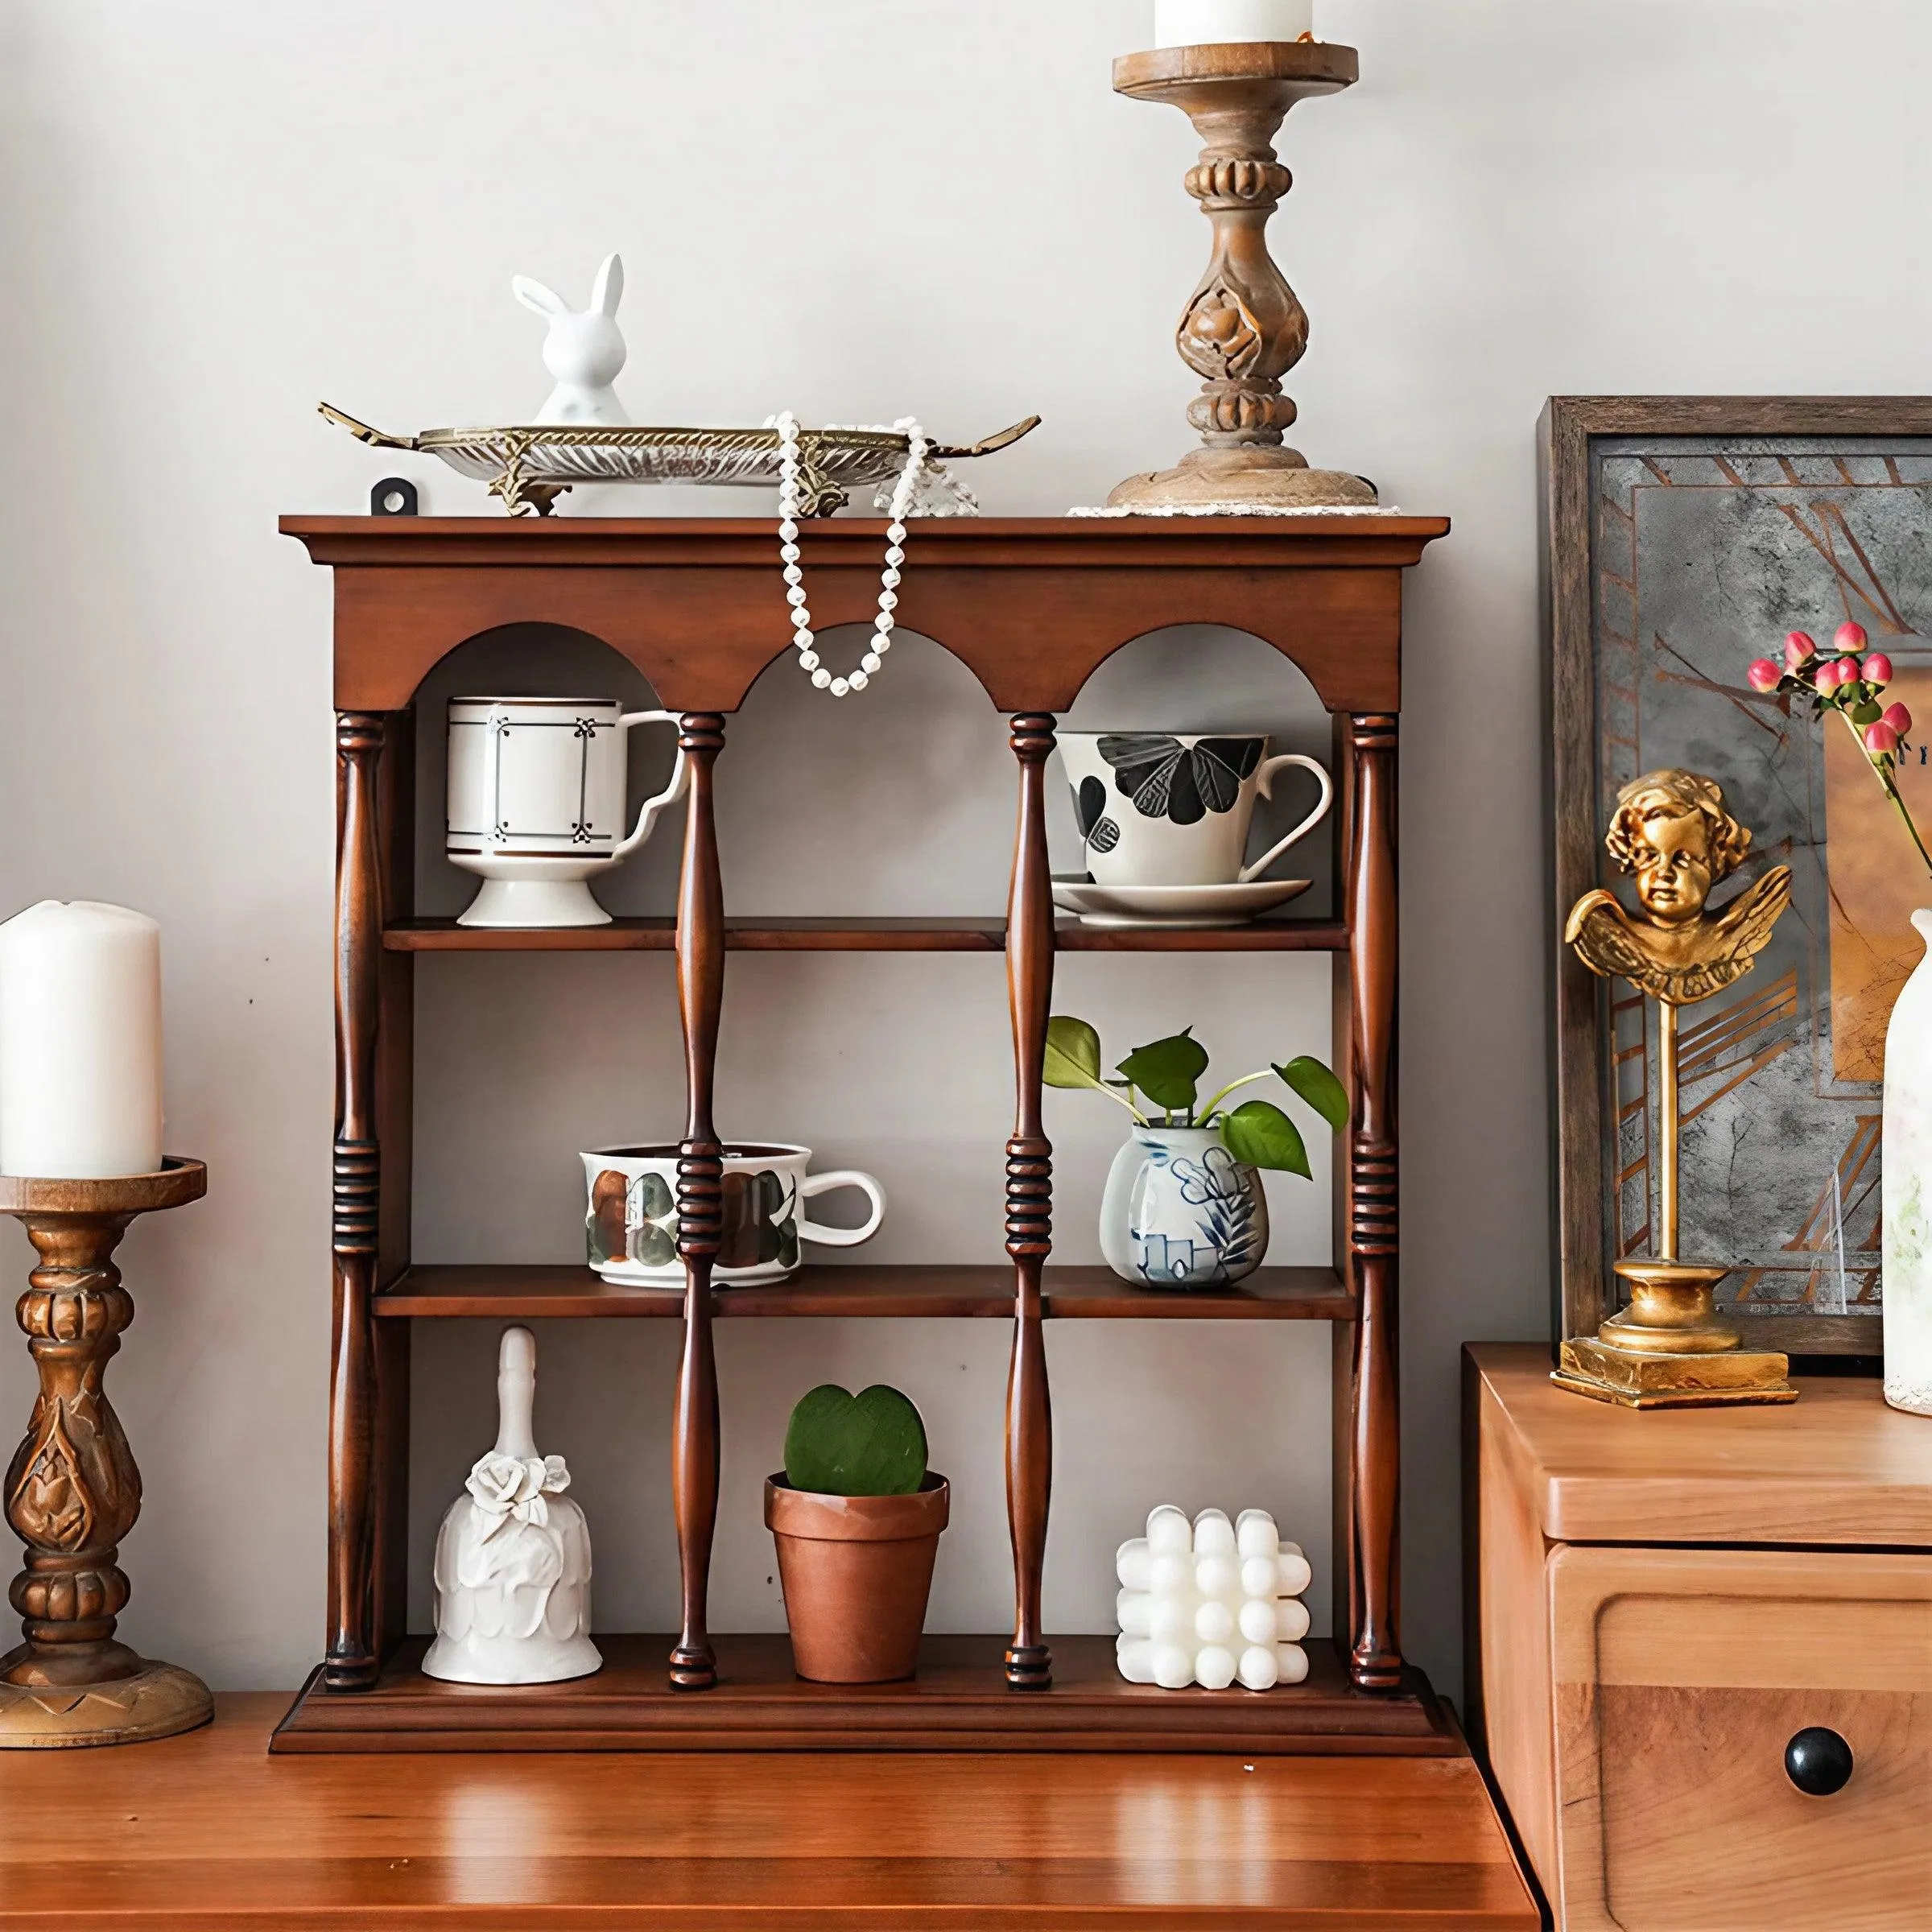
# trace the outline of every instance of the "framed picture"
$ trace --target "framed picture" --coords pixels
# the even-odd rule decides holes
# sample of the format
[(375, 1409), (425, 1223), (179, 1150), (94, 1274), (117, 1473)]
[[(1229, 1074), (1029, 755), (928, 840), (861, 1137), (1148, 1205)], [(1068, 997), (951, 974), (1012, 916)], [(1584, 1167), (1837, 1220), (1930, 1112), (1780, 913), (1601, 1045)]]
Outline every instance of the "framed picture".
[[(1780, 863), (1794, 869), (1794, 903), (1750, 975), (1681, 1015), (1682, 1253), (1732, 1267), (1717, 1300), (1750, 1345), (1807, 1356), (1880, 1354), (1880, 1146), (1885, 1033), (1893, 999), (1923, 952), (1909, 914), (1932, 899), (1932, 882), (1851, 733), (1748, 687), (1745, 667), (1798, 628), (1827, 644), (1840, 623), (1857, 621), (1894, 663), (1897, 695), (1932, 727), (1932, 398), (1561, 398), (1549, 403), (1540, 425), (1546, 617), (1550, 665), (1556, 1224), (1562, 1335), (1589, 1335), (1614, 1307), (1613, 1261), (1649, 1252), (1656, 1216), (1654, 1014), (1627, 985), (1597, 979), (1558, 943), (1564, 914), (1586, 890), (1619, 883), (1602, 841), (1618, 788), (1645, 771), (1679, 766), (1710, 776), (1755, 837), (1739, 884)], [(1932, 823), (1932, 768), (1925, 745), (1908, 741), (1898, 782), (1916, 819)]]

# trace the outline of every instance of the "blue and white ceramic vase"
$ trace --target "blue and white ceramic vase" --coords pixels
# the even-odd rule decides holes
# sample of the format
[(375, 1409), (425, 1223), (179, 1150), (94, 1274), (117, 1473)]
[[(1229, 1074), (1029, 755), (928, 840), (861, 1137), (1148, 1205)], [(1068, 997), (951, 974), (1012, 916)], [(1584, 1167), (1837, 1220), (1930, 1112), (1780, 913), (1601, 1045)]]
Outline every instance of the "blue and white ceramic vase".
[(1225, 1146), (1217, 1128), (1135, 1127), (1113, 1162), (1101, 1204), (1100, 1235), (1103, 1256), (1116, 1274), (1132, 1283), (1157, 1287), (1212, 1288), (1239, 1281), (1261, 1265), (1269, 1236), (1266, 1203), (1257, 1170), (1236, 1159)]

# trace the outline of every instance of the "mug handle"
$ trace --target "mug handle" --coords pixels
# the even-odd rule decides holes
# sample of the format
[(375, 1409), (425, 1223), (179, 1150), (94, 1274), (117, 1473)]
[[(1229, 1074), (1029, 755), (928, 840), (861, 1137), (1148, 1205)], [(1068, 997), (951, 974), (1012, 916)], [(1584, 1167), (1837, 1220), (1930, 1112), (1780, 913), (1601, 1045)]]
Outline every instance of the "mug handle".
[(1272, 798), (1272, 782), (1274, 774), (1287, 766), (1303, 766), (1315, 774), (1322, 790), (1319, 799), (1311, 813), (1258, 860), (1243, 867), (1237, 875), (1240, 884), (1253, 883), (1285, 852), (1313, 829), (1327, 815), (1333, 800), (1334, 788), (1329, 773), (1319, 761), (1302, 754), (1286, 753), (1269, 759), (1261, 765), (1257, 777), (1257, 787), (1261, 795)]
[(807, 1176), (799, 1186), (799, 1198), (801, 1202), (825, 1192), (846, 1187), (857, 1187), (868, 1195), (873, 1206), (870, 1216), (862, 1227), (852, 1229), (827, 1227), (807, 1221), (801, 1213), (798, 1231), (801, 1238), (824, 1245), (842, 1247), (855, 1246), (870, 1238), (880, 1228), (886, 1210), (886, 1193), (877, 1179), (858, 1170), (836, 1170)]
[[(681, 797), (688, 782), (688, 766), (682, 747), (678, 750), (670, 782), (663, 792), (642, 804), (636, 826), (631, 833), (613, 848), (613, 857), (622, 857), (636, 850), (647, 838), (659, 813)], [(627, 734), (632, 727), (642, 724), (661, 723), (682, 727), (679, 715), (664, 711), (647, 711), (621, 715), (618, 721), (620, 732)]]

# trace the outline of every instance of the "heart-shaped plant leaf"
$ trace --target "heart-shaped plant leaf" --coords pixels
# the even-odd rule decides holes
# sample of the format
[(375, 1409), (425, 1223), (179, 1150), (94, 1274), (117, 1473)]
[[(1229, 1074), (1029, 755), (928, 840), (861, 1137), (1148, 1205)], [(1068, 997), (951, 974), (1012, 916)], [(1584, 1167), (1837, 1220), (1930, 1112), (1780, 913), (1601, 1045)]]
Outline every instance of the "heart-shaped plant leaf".
[(907, 1397), (891, 1387), (874, 1384), (855, 1397), (839, 1385), (828, 1384), (811, 1389), (794, 1408), (785, 1442), (785, 1474), (791, 1488), (816, 1493), (852, 1496), (910, 1494), (919, 1489), (927, 1474), (927, 1443), (920, 1413)]
[(1278, 1077), (1308, 1104), (1338, 1133), (1347, 1128), (1351, 1116), (1348, 1096), (1339, 1079), (1326, 1064), (1313, 1056), (1304, 1055), (1273, 1068)]
[(1221, 1124), (1224, 1142), (1236, 1160), (1257, 1167), (1289, 1172), (1311, 1179), (1307, 1150), (1302, 1136), (1287, 1115), (1270, 1103), (1254, 1100), (1233, 1110)]
[(1198, 1082), (1210, 1063), (1207, 1051), (1192, 1037), (1190, 1030), (1137, 1047), (1118, 1065), (1117, 1071), (1162, 1108), (1170, 1110), (1191, 1108), (1196, 1097)]
[(1098, 1033), (1090, 1024), (1071, 1016), (1058, 1015), (1049, 1018), (1042, 1076), (1046, 1084), (1063, 1088), (1094, 1088), (1100, 1085), (1101, 1049)]

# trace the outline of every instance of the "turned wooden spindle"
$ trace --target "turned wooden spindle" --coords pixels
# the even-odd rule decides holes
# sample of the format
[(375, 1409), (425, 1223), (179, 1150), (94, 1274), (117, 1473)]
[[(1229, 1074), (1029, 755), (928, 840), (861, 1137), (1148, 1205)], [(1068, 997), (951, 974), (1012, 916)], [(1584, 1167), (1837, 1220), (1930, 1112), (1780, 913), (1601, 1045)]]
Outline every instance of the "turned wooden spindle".
[(372, 1299), (377, 1286), (381, 1165), (377, 1125), (376, 1067), (382, 918), (378, 777), (386, 732), (381, 713), (337, 713), (337, 840), (336, 1009), (337, 1055), (332, 1241), (335, 1296), (328, 1464), (329, 1525), (328, 1642), (323, 1680), (331, 1690), (361, 1690), (372, 1686), (380, 1668), (373, 1608), (375, 1381)]
[(691, 776), (675, 933), (679, 996), (686, 1053), (687, 1117), (678, 1168), (679, 1253), (686, 1267), (685, 1335), (674, 1418), (673, 1493), (681, 1573), (682, 1627), (669, 1664), (669, 1681), (677, 1689), (704, 1690), (716, 1683), (716, 1659), (708, 1628), (708, 1584), (718, 1499), (720, 1442), (719, 1398), (713, 1348), (712, 1276), (722, 1235), (723, 1154), (712, 1113), (723, 988), (724, 936), (721, 879), (714, 811), (713, 768), (724, 741), (723, 715), (696, 712), (682, 716), (679, 744)]
[(1184, 310), (1175, 335), (1179, 353), (1203, 383), (1187, 415), (1203, 443), (1172, 469), (1130, 477), (1111, 493), (1109, 504), (1129, 507), (1216, 503), (1295, 506), (1374, 504), (1373, 486), (1352, 474), (1313, 469), (1283, 439), (1298, 415), (1280, 380), (1307, 350), (1308, 315), (1268, 253), (1268, 221), (1293, 181), (1271, 143), (1290, 108), (1298, 101), (1341, 91), (1358, 77), (1355, 49), (1318, 42), (1217, 44), (1158, 49), (1121, 56), (1113, 65), (1115, 90), (1136, 99), (1173, 103), (1188, 114), (1204, 146), (1185, 184), (1212, 225), (1211, 262)]
[(1051, 1146), (1042, 1130), (1042, 1097), (1046, 1034), (1051, 1008), (1055, 939), (1044, 795), (1044, 767), (1054, 745), (1055, 719), (1046, 713), (1022, 713), (1011, 720), (1011, 744), (1020, 767), (1019, 810), (1009, 894), (1007, 958), (1016, 1071), (1016, 1122), (1007, 1145), (1005, 1246), (1015, 1265), (1015, 1323), (1005, 1423), (1007, 1496), (1015, 1576), (1015, 1628), (1004, 1657), (1008, 1682), (1015, 1689), (1042, 1689), (1051, 1685), (1051, 1655), (1042, 1637), (1042, 1588), (1051, 1477), (1051, 1405), (1043, 1336), (1041, 1274), (1051, 1246)]
[(145, 1661), (114, 1637), (117, 1618), (130, 1599), (130, 1582), (118, 1564), (118, 1546), (138, 1519), (141, 1480), (124, 1432), (104, 1389), (105, 1371), (133, 1316), (133, 1303), (111, 1257), (135, 1216), (196, 1200), (205, 1192), (206, 1170), (200, 1162), (171, 1160), (157, 1173), (109, 1179), (77, 1180), (0, 1177), (0, 1210), (20, 1219), (39, 1257), (16, 1311), (39, 1374), (39, 1392), (27, 1430), (6, 1472), (6, 1521), (27, 1546), (25, 1566), (9, 1591), (26, 1641), (0, 1661), (0, 1748), (68, 1746), (122, 1742), (168, 1736), (208, 1721), (213, 1710), (207, 1686), (180, 1667)]
[(1346, 725), (1352, 777), (1346, 886), (1350, 927), (1352, 1116), (1347, 1181), (1348, 1261), (1359, 1302), (1348, 1443), (1356, 1476), (1352, 1492), (1350, 1673), (1358, 1689), (1387, 1691), (1399, 1687), (1404, 1670), (1396, 1621), (1399, 1521), (1399, 1419), (1397, 1379), (1397, 887), (1396, 796), (1397, 716), (1356, 713)]

